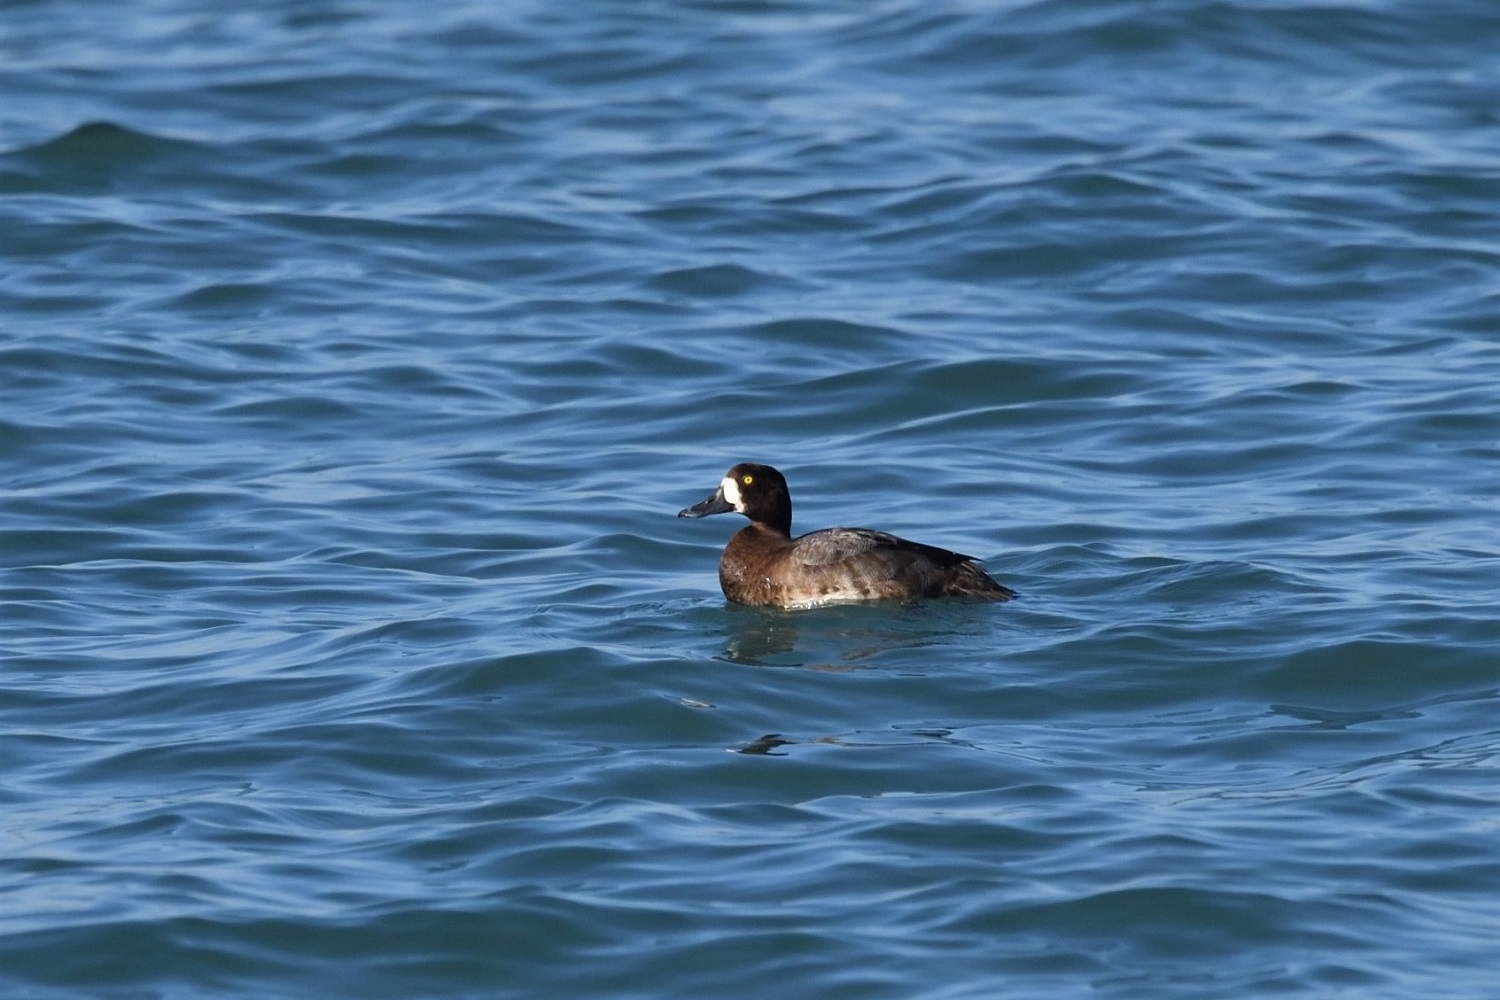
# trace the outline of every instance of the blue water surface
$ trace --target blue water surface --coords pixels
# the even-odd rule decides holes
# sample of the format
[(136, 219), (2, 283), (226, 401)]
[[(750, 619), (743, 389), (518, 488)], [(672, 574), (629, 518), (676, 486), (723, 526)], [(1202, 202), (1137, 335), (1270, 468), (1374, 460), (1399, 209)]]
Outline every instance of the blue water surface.
[[(923, 998), (1486, 997), (1500, 975), (1500, 6), (1463, 0), (1017, 0), (937, 3), (722, 0), (554, 4), (23, 0), (0, 5), (0, 992), (16, 998), (640, 997)], [(798, 529), (861, 524), (979, 555), (1020, 600), (831, 607), (795, 613), (725, 604), (714, 567), (737, 518), (675, 520), (738, 460), (775, 463), (791, 480)]]

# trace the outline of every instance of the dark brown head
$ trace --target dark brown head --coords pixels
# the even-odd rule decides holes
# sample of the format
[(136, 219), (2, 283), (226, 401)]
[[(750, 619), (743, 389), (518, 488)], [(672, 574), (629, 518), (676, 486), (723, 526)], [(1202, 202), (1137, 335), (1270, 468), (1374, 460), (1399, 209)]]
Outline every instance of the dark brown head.
[(769, 527), (785, 535), (790, 535), (792, 507), (786, 481), (780, 472), (769, 466), (742, 462), (730, 469), (714, 493), (701, 502), (679, 512), (679, 517), (697, 518), (734, 511), (745, 515), (754, 523)]

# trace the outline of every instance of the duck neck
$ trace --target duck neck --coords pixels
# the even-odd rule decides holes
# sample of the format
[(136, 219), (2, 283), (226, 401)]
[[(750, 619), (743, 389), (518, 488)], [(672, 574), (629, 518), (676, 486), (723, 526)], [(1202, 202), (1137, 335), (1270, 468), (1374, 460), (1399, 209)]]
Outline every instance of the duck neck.
[(790, 508), (783, 512), (779, 512), (757, 523), (762, 527), (784, 537), (790, 538), (791, 516)]

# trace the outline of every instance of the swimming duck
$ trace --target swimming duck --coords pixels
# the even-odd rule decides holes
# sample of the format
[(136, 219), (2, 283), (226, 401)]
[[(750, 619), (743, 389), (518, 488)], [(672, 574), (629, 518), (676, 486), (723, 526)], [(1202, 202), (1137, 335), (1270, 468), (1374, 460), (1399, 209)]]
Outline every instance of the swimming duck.
[(736, 511), (752, 522), (734, 535), (725, 548), (718, 571), (723, 594), (733, 603), (791, 608), (838, 602), (949, 596), (967, 596), (998, 602), (1010, 600), (1016, 594), (987, 576), (974, 557), (919, 543), (871, 529), (837, 527), (810, 532), (794, 539), (790, 536), (792, 505), (784, 475), (770, 466), (742, 462), (730, 469), (712, 495), (678, 513), (678, 517), (695, 518)]

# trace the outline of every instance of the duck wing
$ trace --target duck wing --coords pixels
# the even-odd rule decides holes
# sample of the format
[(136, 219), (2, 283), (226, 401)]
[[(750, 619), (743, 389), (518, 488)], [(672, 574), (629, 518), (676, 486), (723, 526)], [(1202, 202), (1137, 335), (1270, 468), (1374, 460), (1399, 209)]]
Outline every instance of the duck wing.
[(976, 561), (975, 557), (916, 542), (875, 529), (836, 527), (811, 532), (797, 538), (793, 544), (799, 561), (808, 566), (820, 566), (836, 564), (857, 556), (868, 554), (888, 557), (903, 554), (925, 559), (935, 566), (945, 568)]

